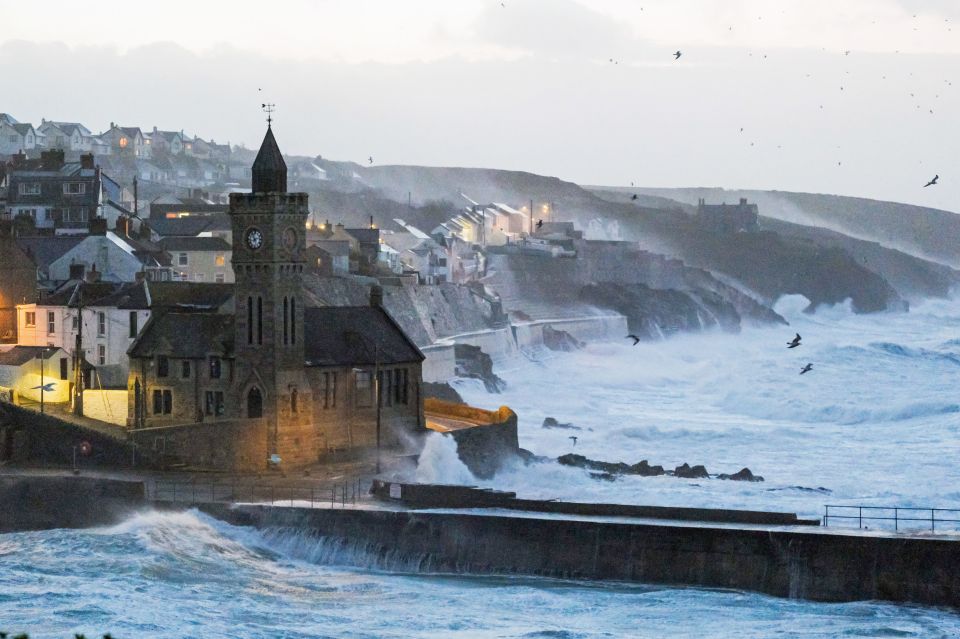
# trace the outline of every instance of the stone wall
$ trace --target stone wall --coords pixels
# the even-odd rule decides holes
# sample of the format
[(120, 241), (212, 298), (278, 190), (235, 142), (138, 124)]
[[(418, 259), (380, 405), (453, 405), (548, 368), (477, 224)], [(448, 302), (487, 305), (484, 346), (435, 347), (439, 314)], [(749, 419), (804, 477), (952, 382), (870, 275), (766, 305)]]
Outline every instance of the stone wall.
[(509, 574), (747, 590), (776, 596), (834, 602), (876, 600), (947, 606), (960, 606), (960, 543), (954, 539), (829, 533), (805, 530), (616, 522), (598, 520), (397, 511), (311, 509), (212, 505), (203, 510), (238, 525), (250, 525), (296, 536), (302, 549), (312, 541), (328, 562), (392, 570), (463, 574)]
[(268, 432), (266, 419), (237, 419), (211, 422), (130, 430), (129, 437), (136, 443), (137, 449), (154, 460), (157, 465), (164, 467), (174, 464), (185, 464), (190, 467), (198, 467), (210, 470), (229, 472), (257, 472), (267, 468), (268, 452)]
[(145, 505), (145, 490), (142, 482), (78, 476), (9, 476), (0, 476), (0, 502), (3, 506), (3, 515), (0, 519), (0, 533), (30, 530), (42, 530), (56, 528), (80, 528), (112, 524)]

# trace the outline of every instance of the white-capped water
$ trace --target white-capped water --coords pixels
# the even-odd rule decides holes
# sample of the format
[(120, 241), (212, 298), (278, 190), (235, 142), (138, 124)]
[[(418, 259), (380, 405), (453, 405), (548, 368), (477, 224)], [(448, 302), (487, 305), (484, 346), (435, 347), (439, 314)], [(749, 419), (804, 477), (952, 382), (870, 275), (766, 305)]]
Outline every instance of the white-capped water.
[(137, 637), (228, 639), (355, 637), (579, 638), (584, 637), (925, 637), (956, 636), (960, 631), (960, 618), (947, 611), (872, 603), (816, 604), (735, 592), (500, 577), (441, 576), (382, 572), (407, 567), (302, 534), (234, 527), (196, 513), (143, 513), (116, 527), (94, 530), (61, 530), (0, 535), (0, 630), (29, 633), (35, 639), (63, 639), (79, 632), (94, 637), (108, 631), (118, 638)]
[[(573, 452), (604, 461), (635, 463), (643, 459), (670, 469), (683, 463), (704, 464), (711, 473), (733, 473), (746, 466), (767, 480), (761, 483), (627, 476), (612, 482), (594, 479), (584, 470), (549, 463), (513, 467), (485, 484), (514, 491), (524, 496), (623, 503), (783, 510), (818, 517), (827, 503), (960, 507), (960, 464), (956, 464), (960, 411), (960, 302), (931, 300), (906, 313), (854, 315), (846, 304), (805, 315), (806, 299), (792, 295), (776, 305), (791, 327), (748, 328), (738, 335), (710, 332), (633, 345), (629, 342), (592, 344), (582, 351), (506, 362), (495, 372), (507, 381), (506, 392), (492, 396), (473, 380), (459, 380), (454, 384), (468, 402), (485, 407), (507, 404), (519, 414), (520, 446), (550, 458)], [(582, 430), (545, 429), (540, 426), (548, 415)], [(796, 331), (803, 336), (803, 345), (793, 350), (785, 347)], [(815, 368), (801, 377), (800, 368), (810, 361)]]

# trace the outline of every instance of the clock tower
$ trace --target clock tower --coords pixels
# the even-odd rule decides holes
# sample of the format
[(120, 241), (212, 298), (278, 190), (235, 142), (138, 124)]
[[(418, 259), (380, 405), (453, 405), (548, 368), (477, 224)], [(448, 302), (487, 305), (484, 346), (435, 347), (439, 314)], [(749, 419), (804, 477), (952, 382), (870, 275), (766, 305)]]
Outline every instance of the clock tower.
[(229, 213), (232, 223), (232, 264), (235, 274), (235, 359), (234, 386), (239, 405), (237, 411), (239, 418), (261, 418), (266, 425), (267, 455), (279, 455), (284, 466), (311, 461), (312, 397), (306, 376), (303, 337), (304, 300), (302, 281), (306, 221), (309, 213), (307, 193), (287, 193), (287, 168), (269, 124), (267, 131), (252, 168), (252, 193), (230, 194)]

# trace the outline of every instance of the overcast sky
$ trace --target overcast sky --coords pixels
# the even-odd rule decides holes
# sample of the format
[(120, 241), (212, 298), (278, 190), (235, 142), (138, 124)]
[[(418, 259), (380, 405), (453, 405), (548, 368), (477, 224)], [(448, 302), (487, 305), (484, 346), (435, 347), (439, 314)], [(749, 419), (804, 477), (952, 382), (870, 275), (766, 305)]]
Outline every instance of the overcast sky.
[[(0, 110), (36, 124), (42, 118), (81, 121), (98, 132), (113, 122), (147, 128), (179, 129), (221, 142), (259, 144), (263, 127), (260, 102), (276, 102), (276, 136), (285, 152), (377, 163), (476, 166), (527, 170), (587, 184), (756, 188), (838, 193), (896, 200), (960, 211), (960, 1), (956, 0), (503, 0), (275, 0), (271, 2), (211, 0), (31, 2), (0, 0), (0, 67), (5, 71)], [(938, 187), (921, 188), (936, 173), (942, 177)]]

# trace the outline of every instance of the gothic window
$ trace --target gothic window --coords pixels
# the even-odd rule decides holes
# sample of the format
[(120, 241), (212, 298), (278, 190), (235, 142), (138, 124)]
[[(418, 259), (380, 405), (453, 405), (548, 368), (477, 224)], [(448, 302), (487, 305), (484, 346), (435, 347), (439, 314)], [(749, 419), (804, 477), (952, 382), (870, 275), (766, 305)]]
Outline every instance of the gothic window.
[(219, 379), (221, 376), (221, 370), (222, 364), (220, 358), (212, 355), (209, 359), (209, 374), (211, 379)]
[(249, 390), (247, 397), (247, 418), (259, 418), (263, 416), (263, 398), (261, 392), (257, 387), (254, 387)]
[(254, 344), (254, 302), (253, 297), (247, 297), (247, 330), (248, 344)]
[(291, 318), (290, 322), (291, 330), (291, 344), (296, 344), (296, 301), (295, 297), (290, 297), (290, 314)]
[(205, 414), (211, 416), (221, 416), (225, 413), (224, 400), (224, 393), (221, 391), (206, 391), (205, 396)]
[(262, 297), (258, 296), (257, 301), (257, 344), (262, 346), (263, 340), (263, 328), (262, 324), (263, 312), (263, 302)]
[(181, 377), (184, 379), (188, 379), (191, 375), (191, 362), (188, 360), (182, 360), (181, 365)]

